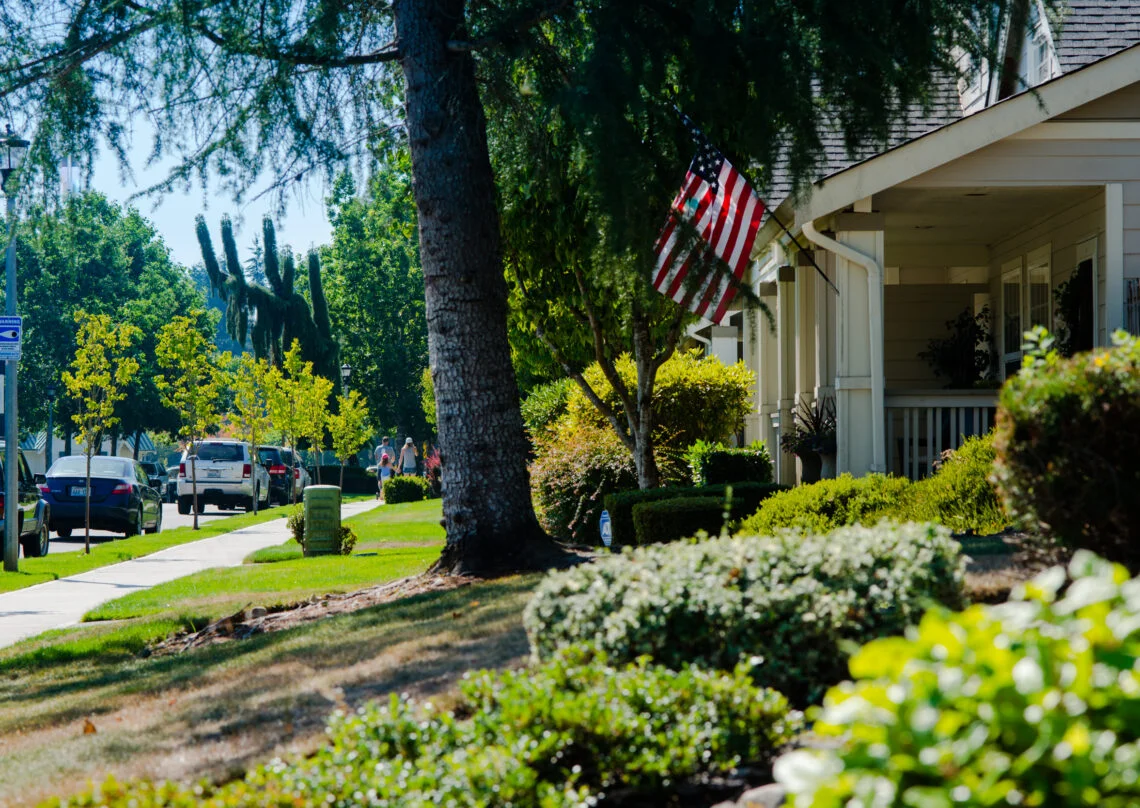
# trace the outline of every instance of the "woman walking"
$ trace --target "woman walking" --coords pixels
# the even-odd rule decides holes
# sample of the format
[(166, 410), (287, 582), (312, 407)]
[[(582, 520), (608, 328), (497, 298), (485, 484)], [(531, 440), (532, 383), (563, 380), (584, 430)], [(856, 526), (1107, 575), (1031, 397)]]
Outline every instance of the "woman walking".
[(400, 452), (399, 463), (399, 467), (402, 474), (407, 475), (415, 475), (417, 471), (417, 462), (418, 452), (411, 437), (407, 437), (405, 443)]

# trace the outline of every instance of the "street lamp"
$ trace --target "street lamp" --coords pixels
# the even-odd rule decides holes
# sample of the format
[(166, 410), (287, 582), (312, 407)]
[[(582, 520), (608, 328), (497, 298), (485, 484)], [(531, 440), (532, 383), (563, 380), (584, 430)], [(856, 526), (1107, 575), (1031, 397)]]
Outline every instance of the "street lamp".
[(46, 388), (46, 394), (48, 401), (48, 418), (45, 451), (45, 474), (51, 466), (53, 459), (53, 419), (54, 403), (56, 396), (56, 387), (54, 382), (49, 382)]
[(348, 385), (352, 372), (351, 366), (346, 363), (341, 366), (340, 371), (342, 382), (342, 390), (345, 396), (347, 396)]
[[(15, 192), (9, 183), (23, 162), (30, 143), (14, 135), (9, 124), (5, 136), (0, 142), (0, 181), (6, 197), (6, 207), (9, 236), (6, 255), (6, 315), (16, 316), (16, 265)], [(17, 360), (6, 360), (5, 365), (4, 409), (5, 461), (4, 499), (8, 516), (15, 514), (18, 501), (17, 476), (18, 468), (17, 389)], [(18, 572), (18, 518), (5, 518), (4, 571)]]

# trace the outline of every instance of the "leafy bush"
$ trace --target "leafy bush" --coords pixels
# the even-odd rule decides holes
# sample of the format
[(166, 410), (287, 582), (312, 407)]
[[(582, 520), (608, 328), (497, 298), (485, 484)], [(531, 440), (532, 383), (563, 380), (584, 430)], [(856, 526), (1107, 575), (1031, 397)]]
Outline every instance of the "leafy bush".
[(775, 494), (763, 502), (756, 513), (742, 523), (739, 530), (744, 534), (767, 534), (786, 528), (818, 533), (853, 524), (872, 524), (904, 507), (910, 485), (907, 479), (873, 474), (858, 478), (845, 474), (837, 478), (799, 486), (791, 490)]
[(698, 440), (685, 452), (685, 459), (691, 471), (693, 484), (698, 486), (723, 483), (752, 482), (767, 483), (772, 481), (773, 475), (772, 462), (766, 447), (760, 440), (744, 448), (727, 448), (723, 443)]
[[(536, 457), (530, 468), (532, 490), (540, 521), (544, 529), (557, 538), (595, 545), (600, 542), (598, 526), (605, 496), (614, 492), (637, 488), (636, 470), (630, 453), (611, 428), (590, 426), (573, 429), (562, 423), (555, 430), (536, 442)], [(681, 474), (680, 464), (665, 454), (660, 452), (657, 457), (660, 472), (666, 480), (676, 480)]]
[[(754, 382), (754, 375), (742, 362), (727, 367), (715, 357), (702, 357), (699, 351), (677, 353), (660, 367), (654, 388), (655, 423), (657, 428), (657, 439), (662, 445), (680, 450), (699, 439), (714, 441), (725, 440), (738, 429), (750, 407), (750, 390)], [(569, 393), (566, 422), (573, 428), (590, 425), (601, 428), (608, 425), (604, 418), (576, 385)], [(621, 402), (595, 363), (584, 371), (584, 376), (601, 398), (617, 411), (621, 411)], [(616, 362), (618, 373), (630, 389), (636, 389), (636, 368), (631, 357), (624, 356)]]
[(633, 507), (633, 518), (637, 545), (671, 542), (695, 536), (700, 530), (710, 535), (718, 535), (725, 524), (725, 505), (720, 499), (707, 497), (681, 497), (661, 501), (639, 503)]
[[(287, 527), (291, 531), (294, 541), (304, 549), (305, 545), (304, 536), (305, 517), (303, 505), (297, 505), (292, 510), (287, 518)], [(350, 527), (342, 523), (337, 536), (337, 554), (344, 555), (350, 555), (358, 540), (357, 533)]]
[(573, 379), (566, 378), (534, 387), (521, 403), (522, 418), (529, 434), (533, 437), (539, 436), (552, 427), (566, 412), (569, 395), (576, 385)]
[(898, 514), (901, 518), (912, 521), (930, 521), (945, 525), (956, 533), (995, 533), (1006, 527), (1008, 523), (995, 487), (989, 480), (993, 476), (995, 457), (993, 433), (986, 436), (969, 438), (956, 450), (948, 455), (936, 473), (912, 485), (910, 493)]
[(962, 603), (963, 561), (947, 530), (932, 525), (882, 525), (873, 528), (848, 527), (824, 536), (737, 537), (639, 548), (545, 577), (525, 611), (524, 621), (535, 657), (546, 658), (558, 649), (580, 642), (597, 643), (617, 663), (645, 656), (676, 670), (689, 663), (730, 671), (743, 657), (760, 656), (754, 675), (759, 684), (778, 689), (798, 704), (818, 698), (826, 687), (845, 677), (846, 644), (898, 633), (917, 619), (931, 599), (956, 607)]
[(342, 524), (339, 529), (337, 537), (337, 553), (341, 555), (350, 555), (358, 541), (358, 537), (354, 530), (348, 525)]
[[(344, 474), (341, 487), (344, 494), (375, 494), (377, 489), (377, 481), (374, 473), (369, 473), (364, 467), (346, 465), (343, 470)], [(341, 483), (341, 465), (323, 465), (319, 467), (320, 478), (324, 484), (337, 485)]]
[(1024, 524), (1039, 528), (1072, 546), (1084, 547), (1136, 569), (1140, 568), (1140, 424), (1140, 341), (1120, 331), (1113, 336), (1115, 347), (1063, 359), (1053, 346), (1053, 338), (1040, 328), (1032, 337), (1037, 347), (1027, 355), (1022, 370), (1002, 387), (997, 418), (995, 476), (1009, 514)]
[(427, 498), (429, 486), (425, 480), (415, 475), (394, 475), (383, 482), (383, 497), (386, 504), (394, 504), (419, 501)]
[(728, 674), (689, 668), (677, 673), (642, 661), (630, 667), (613, 667), (602, 655), (575, 648), (536, 668), (502, 672), (482, 672), (465, 678), (456, 713), (442, 713), (394, 694), (385, 706), (372, 703), (349, 715), (337, 712), (329, 722), (329, 744), (308, 759), (292, 764), (277, 760), (250, 773), (244, 780), (219, 787), (113, 783), (65, 802), (69, 806), (120, 808), (328, 805), (333, 806), (381, 805), (406, 808), (426, 806), (514, 806), (518, 808), (562, 808), (595, 804), (603, 793), (615, 787), (653, 797), (681, 780), (705, 773), (724, 773), (744, 763), (765, 763), (801, 729), (802, 719), (779, 693), (754, 687), (744, 666)]
[[(700, 487), (682, 486), (673, 486), (644, 490), (628, 490), (606, 495), (604, 499), (605, 509), (610, 513), (614, 543), (631, 545), (636, 543), (636, 534), (633, 517), (633, 509), (638, 503), (659, 501), (680, 497), (690, 497), (694, 496), (715, 498), (719, 503), (724, 503), (728, 485), (721, 484)], [(780, 491), (790, 490), (785, 486), (772, 483), (745, 483), (732, 484), (732, 520), (739, 520), (754, 513), (765, 498)]]
[(837, 808), (844, 805), (975, 806), (1127, 806), (1140, 804), (1140, 724), (1136, 719), (1140, 695), (1140, 581), (1086, 551), (1077, 551), (1069, 567), (1071, 586), (1062, 568), (1050, 569), (1014, 593), (1013, 601), (996, 606), (976, 605), (959, 614), (932, 609), (909, 636), (873, 641), (853, 656), (850, 664), (855, 683), (847, 682), (831, 690), (814, 731), (846, 739), (836, 752), (795, 752), (777, 761), (776, 776), (793, 793), (792, 805)]

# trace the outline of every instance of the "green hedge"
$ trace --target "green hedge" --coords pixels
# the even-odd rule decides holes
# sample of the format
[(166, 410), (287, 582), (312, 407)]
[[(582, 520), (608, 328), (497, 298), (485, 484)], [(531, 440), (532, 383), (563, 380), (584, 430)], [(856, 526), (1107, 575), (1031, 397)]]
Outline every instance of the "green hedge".
[(725, 523), (724, 502), (712, 497), (681, 497), (659, 501), (639, 503), (632, 508), (637, 545), (670, 542), (694, 536), (700, 531), (714, 536), (720, 533)]
[[(632, 545), (636, 543), (636, 530), (633, 517), (633, 508), (640, 503), (654, 502), (682, 497), (702, 497), (715, 498), (722, 506), (729, 486), (722, 484), (698, 487), (674, 486), (644, 490), (627, 490), (607, 495), (603, 501), (610, 516), (615, 544)], [(731, 486), (733, 492), (732, 509), (732, 520), (741, 519), (755, 512), (761, 503), (771, 495), (790, 489), (779, 484), (738, 483)]]
[(1140, 582), (1087, 551), (1077, 551), (1066, 571), (1055, 567), (1015, 591), (1012, 602), (996, 606), (974, 606), (959, 614), (932, 609), (910, 635), (870, 642), (850, 660), (854, 679), (830, 690), (814, 730), (833, 751), (794, 752), (777, 761), (774, 774), (791, 791), (791, 805), (830, 808), (849, 805), (933, 806), (1134, 806), (1140, 804), (1140, 612)]
[(1053, 338), (1040, 330), (1033, 335), (1039, 349), (1030, 353), (1021, 371), (1005, 383), (1000, 396), (995, 440), (997, 481), (1010, 515), (1028, 527), (1044, 530), (1073, 547), (1085, 547), (1140, 571), (1140, 340), (1119, 331), (1113, 338), (1116, 346), (1063, 359), (1053, 347)]
[(956, 450), (948, 454), (938, 472), (912, 485), (903, 507), (898, 513), (899, 518), (910, 521), (935, 521), (948, 527), (956, 533), (990, 534), (999, 532), (1009, 524), (996, 489), (990, 479), (994, 476), (995, 464), (994, 436), (992, 432), (986, 436), (969, 438)]
[[(377, 490), (377, 480), (375, 474), (368, 472), (365, 468), (345, 465), (344, 470), (342, 493), (347, 494), (375, 494)], [(339, 485), (341, 478), (341, 465), (324, 465), (319, 467), (321, 483), (328, 485)], [(312, 479), (316, 481), (315, 474)]]
[(536, 667), (516, 671), (480, 672), (464, 678), (455, 712), (442, 712), (393, 694), (386, 705), (372, 703), (350, 714), (336, 713), (329, 722), (328, 743), (310, 758), (289, 762), (276, 760), (253, 771), (243, 780), (220, 786), (157, 785), (144, 781), (120, 785), (111, 780), (85, 794), (54, 804), (86, 808), (197, 808), (382, 805), (403, 808), (430, 806), (513, 806), (517, 808), (565, 808), (598, 804), (604, 793), (619, 789), (629, 795), (643, 794), (640, 804), (660, 804), (662, 795), (684, 779), (721, 775), (744, 765), (763, 766), (802, 729), (802, 719), (778, 692), (756, 688), (744, 666), (729, 674), (690, 668), (675, 672), (643, 662), (618, 668), (588, 649), (574, 649)]
[(545, 577), (525, 611), (524, 621), (535, 657), (544, 659), (559, 649), (580, 642), (596, 643), (616, 661), (631, 661), (643, 655), (676, 670), (689, 663), (730, 670), (742, 659), (757, 657), (756, 682), (780, 690), (797, 703), (812, 701), (846, 675), (847, 644), (898, 633), (917, 620), (932, 600), (959, 607), (963, 601), (964, 562), (946, 528), (912, 524), (848, 527), (826, 535), (719, 538), (700, 542), (645, 546)]
[(428, 498), (430, 486), (425, 479), (415, 475), (397, 475), (386, 480), (383, 485), (383, 496), (386, 504), (394, 504), (419, 501)]
[(745, 482), (770, 483), (773, 479), (773, 465), (766, 446), (758, 441), (746, 448), (729, 448), (720, 443), (697, 441), (686, 451), (685, 458), (689, 464), (694, 485), (698, 486)]
[(742, 523), (739, 530), (743, 534), (769, 534), (784, 528), (819, 533), (854, 524), (872, 524), (887, 516), (895, 516), (907, 507), (910, 484), (907, 479), (874, 474), (858, 478), (845, 474), (837, 478), (799, 486), (791, 490), (776, 494), (763, 501), (756, 513)]

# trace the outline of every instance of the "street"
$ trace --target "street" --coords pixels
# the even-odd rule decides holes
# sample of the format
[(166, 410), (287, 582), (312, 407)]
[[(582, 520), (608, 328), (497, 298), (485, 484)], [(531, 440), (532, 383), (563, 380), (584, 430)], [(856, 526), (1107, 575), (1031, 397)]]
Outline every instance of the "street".
[[(67, 539), (59, 538), (53, 531), (50, 542), (50, 553), (83, 551), (85, 543), (84, 533), (82, 529), (73, 532), (71, 537)], [(171, 530), (179, 527), (193, 525), (193, 514), (182, 515), (178, 513), (176, 503), (163, 503), (163, 531)], [(243, 513), (239, 510), (219, 510), (211, 504), (199, 517), (199, 525)], [(124, 538), (122, 534), (93, 530), (91, 536), (93, 544)], [(282, 517), (287, 515), (287, 508), (276, 508)]]

